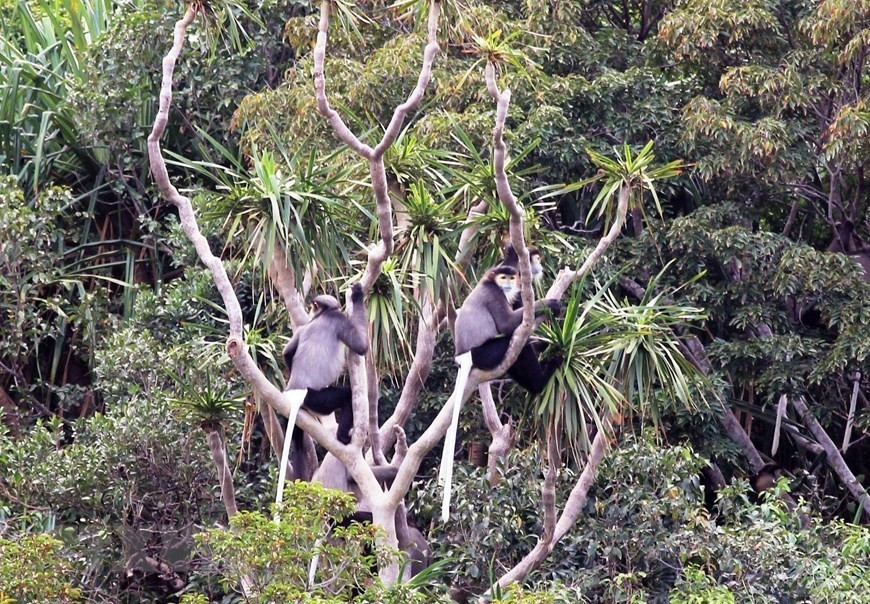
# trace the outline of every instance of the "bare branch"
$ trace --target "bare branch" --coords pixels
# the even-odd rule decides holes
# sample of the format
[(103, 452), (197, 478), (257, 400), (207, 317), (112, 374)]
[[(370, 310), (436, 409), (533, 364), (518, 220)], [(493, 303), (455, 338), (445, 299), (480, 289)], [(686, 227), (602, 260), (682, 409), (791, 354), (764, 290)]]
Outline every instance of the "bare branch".
[(797, 396), (790, 400), (800, 419), (809, 430), (818, 443), (822, 446), (827, 454), (826, 460), (828, 464), (841, 480), (848, 491), (863, 509), (866, 517), (870, 518), (870, 495), (862, 486), (844, 460), (836, 445), (818, 421), (812, 414), (802, 396)]
[(497, 584), (503, 588), (517, 581), (521, 581), (551, 553), (555, 545), (567, 532), (579, 517), (585, 504), (587, 494), (593, 483), (607, 446), (606, 429), (598, 432), (593, 441), (587, 463), (577, 482), (571, 492), (561, 515), (553, 530), (550, 538), (546, 540), (547, 532), (546, 522), (543, 535), (532, 551), (528, 554), (514, 567), (499, 579)]
[(599, 430), (592, 442), (586, 465), (577, 482), (570, 493), (564, 509), (556, 525), (553, 537), (555, 543), (561, 539), (575, 523), (579, 517), (585, 504), (587, 495), (594, 481), (608, 444), (609, 425), (605, 425), (603, 430)]
[(325, 62), (331, 4), (331, 0), (322, 0), (319, 27), (314, 53), (314, 83), (318, 108), (320, 113), (328, 120), (340, 139), (360, 155), (368, 159), (373, 156), (373, 149), (358, 139), (345, 124), (341, 117), (329, 104), (326, 93)]
[(369, 251), (367, 265), (361, 284), (365, 290), (370, 289), (378, 277), (383, 263), (393, 253), (393, 231), (392, 205), (383, 157), (398, 135), (406, 118), (419, 104), (431, 78), (432, 65), (439, 49), (437, 38), (440, 0), (431, 0), (428, 21), (428, 39), (424, 51), (423, 61), (417, 83), (406, 102), (396, 107), (392, 118), (380, 142), (374, 149), (357, 138), (346, 125), (340, 116), (329, 104), (326, 92), (325, 59), (330, 17), (330, 0), (322, 0), (321, 5), (319, 28), (314, 54), (314, 78), (318, 109), (328, 120), (339, 138), (363, 157), (369, 160), (370, 173), (376, 204), (381, 241)]
[(271, 260), (269, 264), (268, 274), (273, 285), (278, 292), (288, 311), (294, 331), (309, 322), (310, 318), (304, 307), (303, 297), (296, 288), (295, 273), (292, 267), (288, 264), (285, 252), (280, 242), (276, 241)]
[(514, 445), (515, 431), (511, 420), (502, 425), (493, 397), (490, 383), (483, 383), (478, 388), (478, 393), (481, 400), (484, 421), (493, 438), (488, 451), (487, 472), (490, 485), (496, 485), (502, 478), (498, 464), (505, 459)]
[(624, 183), (620, 189), (618, 196), (618, 202), (614, 222), (608, 232), (599, 242), (596, 247), (588, 256), (579, 270), (575, 271), (571, 270), (566, 267), (561, 270), (556, 279), (547, 292), (546, 297), (558, 299), (562, 297), (573, 281), (584, 277), (597, 263), (612, 243), (618, 238), (626, 219), (630, 194), (630, 187)]
[(478, 393), (482, 403), (482, 409), (484, 422), (490, 432), (493, 436), (501, 430), (502, 426), (496, 406), (493, 397), (490, 384), (481, 384), (478, 389)]
[(374, 150), (374, 157), (382, 157), (395, 140), (401, 129), (404, 121), (410, 112), (416, 109), (422, 99), (431, 78), (432, 66), (439, 49), (439, 45), (437, 39), (440, 8), (440, 0), (431, 0), (427, 24), (427, 43), (424, 49), (423, 64), (421, 68), (416, 87), (409, 96), (406, 102), (396, 107), (392, 118), (380, 142)]
[(223, 501), (228, 518), (232, 518), (238, 512), (232, 476), (226, 456), (226, 452), (224, 443), (224, 439), (219, 427), (209, 426), (204, 428), (212, 459), (216, 469), (220, 483), (221, 491), (221, 498)]
[(224, 300), (229, 320), (230, 337), (242, 339), (242, 315), (239, 303), (222, 263), (211, 252), (206, 239), (199, 230), (189, 198), (182, 196), (170, 181), (160, 146), (160, 140), (167, 124), (172, 95), (172, 78), (176, 62), (184, 43), (187, 28), (196, 16), (195, 4), (190, 4), (182, 19), (175, 24), (173, 46), (164, 58), (162, 66), (162, 82), (159, 100), (159, 109), (147, 145), (151, 170), (161, 194), (178, 208), (182, 227), (185, 232), (194, 245), (200, 258), (211, 271), (216, 285)]
[[(451, 422), (452, 414), (452, 405), (444, 405), (430, 425), (424, 432), (409, 448), (406, 456), (392, 485), (387, 494), (390, 505), (398, 505), (409, 489), (424, 458), (444, 437)], [(460, 400), (465, 401), (474, 391), (482, 380), (479, 379), (481, 372), (473, 371)]]
[(405, 381), (399, 401), (391, 417), (386, 420), (380, 429), (380, 435), (382, 451), (386, 452), (395, 441), (396, 434), (395, 428), (404, 426), (418, 400), (430, 370), (438, 334), (440, 319), (431, 301), (427, 301), (421, 306), (421, 314), (419, 319), (415, 355)]

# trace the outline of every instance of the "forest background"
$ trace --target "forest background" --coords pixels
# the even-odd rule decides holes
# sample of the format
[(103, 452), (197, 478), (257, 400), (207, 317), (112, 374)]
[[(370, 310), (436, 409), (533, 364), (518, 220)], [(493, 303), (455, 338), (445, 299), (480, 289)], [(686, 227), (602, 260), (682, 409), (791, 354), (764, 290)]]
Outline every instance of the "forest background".
[[(177, 2), (145, 0), (2, 0), (0, 154), (8, 174), (0, 189), (0, 602), (430, 601), (488, 596), (512, 602), (858, 602), (870, 589), (868, 351), (870, 347), (870, 201), (864, 171), (870, 156), (870, 3), (866, 0), (608, 0), (476, 2), (472, 0)], [(402, 538), (393, 520), (321, 538), (352, 502), (301, 483), (289, 488), (278, 525), (271, 520), (284, 425), (272, 406), (286, 379), (279, 351), (305, 316), (304, 299), (325, 291), (342, 299), (351, 281), (365, 284), (372, 350), (366, 359), (351, 359), (351, 383), (372, 407), (369, 463), (399, 468), (401, 516), (422, 531), (436, 564), (405, 584), (388, 549)], [(567, 311), (545, 323), (537, 334), (564, 363), (548, 390), (535, 400), (499, 378), (462, 406), (451, 518), (441, 522), (436, 475), (455, 374), (450, 316), (486, 268), (498, 262), (505, 239), (543, 251), (546, 288), (559, 286)], [(211, 251), (222, 258), (240, 318), (238, 344), (266, 382), (256, 382), (233, 353), (236, 318), (184, 231), (178, 206), (151, 172), (148, 147), (176, 22), (191, 13), (161, 141), (170, 179), (187, 195)], [(428, 62), (432, 76), (378, 158), (370, 158)], [(769, 461), (778, 464), (779, 486), (758, 498), (749, 483)], [(314, 75), (326, 72), (325, 96), (355, 139), (341, 133), (315, 93)], [(323, 71), (313, 51), (324, 5), (331, 17)], [(302, 419), (323, 447), (348, 459), (309, 419)], [(574, 282), (562, 267), (578, 269), (594, 259), (594, 270)], [(379, 572), (361, 542), (379, 546)], [(322, 556), (319, 575), (307, 576), (314, 553)]]

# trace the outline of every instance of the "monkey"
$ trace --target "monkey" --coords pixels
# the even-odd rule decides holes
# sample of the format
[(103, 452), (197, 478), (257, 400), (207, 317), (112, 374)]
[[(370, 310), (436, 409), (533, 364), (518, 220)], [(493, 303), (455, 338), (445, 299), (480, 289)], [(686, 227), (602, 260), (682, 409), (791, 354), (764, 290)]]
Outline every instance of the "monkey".
[(290, 395), (290, 411), (279, 470), (276, 504), (281, 504), (288, 460), (292, 441), (294, 470), (297, 475), (303, 474), (296, 466), (310, 466), (310, 451), (306, 451), (304, 435), (295, 425), (296, 416), (301, 406), (319, 415), (327, 415), (339, 410), (336, 438), (343, 444), (348, 444), (353, 426), (352, 392), (349, 387), (332, 385), (344, 371), (346, 362), (345, 346), (358, 355), (365, 355), (369, 346), (362, 284), (356, 283), (351, 287), (352, 317), (348, 318), (341, 310), (337, 299), (329, 295), (318, 295), (312, 302), (313, 316), (309, 323), (299, 328), (283, 350), (284, 361), (290, 374), (286, 389)]
[(368, 349), (367, 321), (362, 286), (358, 282), (351, 288), (352, 317), (348, 318), (341, 312), (338, 300), (330, 295), (318, 295), (312, 302), (313, 317), (309, 323), (299, 328), (283, 351), (284, 360), (290, 375), (286, 390), (307, 390), (302, 407), (321, 415), (326, 415), (339, 410), (337, 439), (344, 444), (350, 443), (350, 433), (353, 426), (352, 393), (349, 387), (332, 385), (344, 371), (346, 362), (345, 347), (359, 355), (365, 355)]
[[(445, 437), (445, 447), (438, 480), (444, 483), (444, 497), (442, 503), (442, 520), (446, 521), (449, 517), (453, 459), (461, 400), (471, 369), (491, 370), (501, 362), (507, 352), (513, 333), (522, 322), (523, 310), (511, 308), (519, 293), (518, 273), (516, 268), (502, 264), (488, 270), (466, 299), (457, 314), (455, 325), (455, 357), (460, 366), (454, 390), (447, 404), (454, 403), (452, 421)], [(536, 395), (541, 393), (562, 361), (557, 359), (543, 367), (532, 344), (527, 342), (508, 372), (512, 379), (531, 394)], [(554, 313), (559, 313), (562, 307), (558, 300), (540, 300), (535, 303), (534, 311), (536, 315), (542, 314), (546, 306)]]
[[(763, 465), (749, 480), (751, 488), (750, 499), (753, 503), (760, 503), (762, 493), (775, 488), (781, 477), (787, 476), (792, 482), (784, 492), (779, 494), (779, 498), (786, 506), (798, 518), (801, 528), (805, 530), (810, 526), (810, 516), (804, 511), (799, 508), (793, 497), (788, 494), (793, 492), (803, 484), (804, 479), (814, 471), (816, 464), (795, 486), (794, 479), (778, 464), (774, 462)], [(824, 457), (824, 453), (816, 461), (817, 465)]]
[[(331, 453), (327, 453), (322, 463), (313, 476), (312, 481), (320, 483), (327, 488), (340, 490), (352, 493), (357, 502), (355, 511), (340, 522), (338, 526), (348, 526), (351, 522), (372, 523), (374, 518), (370, 507), (363, 497), (361, 489), (349, 474), (343, 463)], [(404, 504), (398, 507), (395, 514), (396, 530), (399, 549), (406, 553), (408, 564), (409, 578), (417, 575), (431, 564), (431, 550), (423, 534), (414, 526), (408, 522), (406, 509)], [(375, 479), (383, 485), (390, 486), (398, 473), (398, 465), (371, 466)], [(316, 570), (316, 559), (309, 570), (312, 575)]]
[[(493, 369), (500, 363), (506, 353), (513, 333), (522, 322), (522, 309), (511, 309), (511, 304), (519, 295), (518, 273), (515, 268), (502, 264), (489, 270), (469, 295), (458, 312), (455, 325), (455, 353), (457, 357), (470, 352), (473, 367), (484, 370)], [(522, 387), (534, 395), (542, 392), (559, 363), (543, 368), (531, 346), (526, 344), (515, 362), (508, 370), (510, 377)], [(536, 315), (542, 314), (545, 306), (555, 313), (561, 312), (562, 305), (558, 300), (538, 300), (535, 304), (534, 311)]]
[[(542, 255), (538, 249), (530, 246), (528, 250), (530, 258), (530, 264), (533, 284), (539, 283), (543, 277)], [(504, 258), (500, 266), (509, 266), (519, 271), (519, 258), (517, 253), (512, 244), (508, 243), (504, 251)], [(516, 302), (514, 307), (516, 308)]]

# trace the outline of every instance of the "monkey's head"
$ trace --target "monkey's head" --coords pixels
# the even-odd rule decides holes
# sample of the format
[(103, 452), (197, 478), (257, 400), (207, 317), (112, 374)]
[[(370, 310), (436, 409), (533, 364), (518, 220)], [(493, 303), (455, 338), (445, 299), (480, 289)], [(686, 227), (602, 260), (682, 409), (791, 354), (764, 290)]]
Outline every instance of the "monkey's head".
[(750, 478), (750, 484), (756, 493), (760, 493), (765, 490), (773, 488), (776, 484), (778, 480), (783, 474), (783, 470), (781, 466), (775, 463), (767, 463), (757, 473)]
[(315, 317), (327, 311), (340, 309), (340, 304), (336, 298), (330, 295), (319, 295), (312, 300), (312, 310)]
[(518, 273), (513, 267), (500, 265), (492, 269), (488, 272), (486, 278), (499, 287), (507, 298), (509, 302), (513, 302), (519, 293)]
[[(543, 277), (542, 254), (537, 248), (529, 247), (528, 249), (530, 260), (532, 278), (533, 282), (538, 282)], [(512, 244), (508, 243), (505, 248), (504, 259), (503, 263), (516, 268), (519, 262), (518, 255)]]

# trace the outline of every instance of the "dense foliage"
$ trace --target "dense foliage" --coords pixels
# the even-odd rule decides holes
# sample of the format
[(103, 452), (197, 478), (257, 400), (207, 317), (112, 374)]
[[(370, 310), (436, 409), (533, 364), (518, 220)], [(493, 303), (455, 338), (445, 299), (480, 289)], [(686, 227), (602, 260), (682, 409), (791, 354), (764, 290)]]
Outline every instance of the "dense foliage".
[[(591, 278), (572, 291), (572, 318), (539, 333), (567, 362), (544, 399), (532, 400), (506, 386), (501, 410), (516, 423), (517, 446), (494, 487), (474, 464), (458, 464), (454, 514), (446, 525), (437, 519), (438, 491), (428, 458), (407, 506), (441, 562), (419, 585), (380, 587), (361, 545), (373, 534), (358, 527), (328, 544), (315, 537), (345, 506), (321, 493), (276, 525), (266, 516), (277, 470), (256, 394), (247, 387), (225, 354), (226, 317), (212, 283), (149, 176), (145, 141), (157, 110), (161, 65), (183, 4), (154, 0), (0, 0), (0, 154), (6, 173), (0, 186), (0, 602), (235, 601), (240, 577), (256, 581), (262, 597), (309, 597), (306, 563), (316, 550), (343, 585), (312, 598), (408, 603), (481, 593), (533, 548), (542, 529), (539, 485), (546, 460), (542, 426), (560, 426), (569, 446), (557, 488), (560, 506), (578, 477), (593, 428), (605, 359), (628, 358), (653, 322), (699, 345), (709, 361), (704, 381), (662, 383), (639, 361), (615, 379), (631, 393), (618, 413), (614, 443), (577, 524), (524, 586), (494, 594), (505, 602), (857, 602), (870, 588), (870, 538), (861, 508), (813, 432), (787, 413), (777, 451), (771, 450), (780, 401), (804, 400), (862, 488), (870, 488), (870, 218), (866, 171), (870, 153), (870, 2), (866, 0), (505, 0), (444, 0), (433, 83), (385, 159), (390, 192), (404, 207), (395, 249), (367, 300), (383, 413), (394, 408), (414, 352), (422, 290), (448, 305), (468, 293), (456, 275), (461, 228), (471, 206), (488, 200), (466, 277), (471, 284), (497, 257), (509, 218), (496, 193), (490, 139), (495, 109), (483, 82), (483, 63), (496, 59), (500, 84), (513, 92), (507, 123), (510, 181), (525, 211), (528, 240), (544, 252), (548, 283), (558, 266), (580, 264), (610, 221), (596, 187), (573, 185), (598, 173), (603, 157), (638, 157), (652, 140), (657, 159), (681, 159), (688, 168), (657, 185), (657, 196), (635, 196), (625, 229)], [(228, 265), (246, 322), (246, 345), (273, 383), (284, 383), (279, 352), (290, 333), (288, 314), (268, 284), (272, 251), (285, 251), (300, 289), (335, 293), (363, 271), (374, 209), (367, 163), (347, 149), (317, 112), (312, 83), (318, 3), (311, 0), (201, 2), (207, 17), (194, 22), (175, 76), (173, 106), (164, 140), (172, 175), (194, 202), (203, 232)], [(374, 143), (417, 80), (427, 1), (337, 0), (326, 61), (330, 100), (365, 142)], [(753, 474), (745, 449), (726, 434), (719, 420), (732, 410), (758, 450), (787, 471), (776, 492), (789, 489), (809, 521), (776, 496), (755, 497), (744, 480)], [(451, 338), (442, 338), (420, 402), (405, 429), (414, 441), (442, 406), (454, 375)], [(477, 405), (465, 405), (460, 447), (470, 452), (489, 440)], [(230, 474), (241, 513), (227, 523), (224, 471)], [(729, 483), (714, 492), (708, 461)]]

